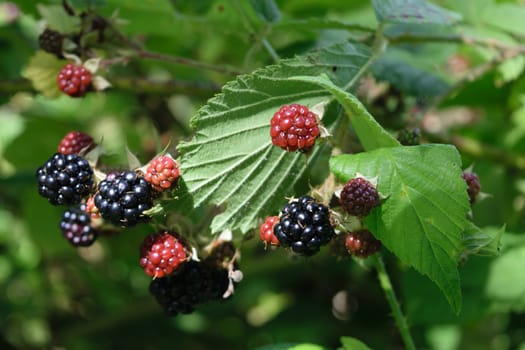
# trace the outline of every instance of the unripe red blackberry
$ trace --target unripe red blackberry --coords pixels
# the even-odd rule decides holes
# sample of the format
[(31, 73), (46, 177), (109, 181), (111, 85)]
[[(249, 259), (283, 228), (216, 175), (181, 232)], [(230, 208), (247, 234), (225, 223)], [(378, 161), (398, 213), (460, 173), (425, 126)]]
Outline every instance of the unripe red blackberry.
[(188, 257), (186, 250), (182, 242), (178, 239), (176, 234), (166, 231), (163, 231), (149, 235), (145, 238), (140, 247), (140, 264), (144, 269), (145, 273), (155, 278), (160, 278), (169, 275), (183, 263)]
[(346, 237), (345, 245), (348, 252), (351, 255), (362, 258), (365, 258), (377, 252), (381, 247), (381, 242), (374, 237), (368, 230), (364, 229), (357, 231), (348, 233)]
[(58, 31), (52, 30), (47, 28), (39, 35), (38, 39), (39, 45), (41, 49), (49, 53), (55, 54), (58, 57), (62, 57), (63, 37)]
[(331, 223), (329, 209), (325, 205), (318, 203), (310, 196), (303, 196), (298, 199), (292, 201), (283, 207), (281, 211), (280, 220), (274, 227), (274, 233), (282, 247), (291, 247), (292, 251), (298, 254), (307, 256), (315, 254), (319, 251), (321, 246), (326, 244), (334, 237), (335, 233)]
[(93, 138), (89, 135), (79, 131), (69, 131), (60, 142), (58, 148), (58, 152), (64, 154), (78, 154), (81, 150), (85, 149), (89, 149), (93, 147), (94, 143)]
[(94, 197), (94, 195), (92, 195), (88, 197), (85, 204), (85, 212), (89, 214), (92, 220), (93, 219), (97, 219), (101, 217), (98, 209), (95, 204)]
[(152, 191), (151, 185), (141, 176), (132, 171), (126, 171), (121, 173), (112, 173), (107, 175), (106, 179), (99, 183), (97, 192), (94, 199), (95, 203), (103, 219), (118, 226), (127, 227), (135, 225), (140, 222), (146, 221), (149, 218), (142, 213), (153, 206)]
[(462, 172), (462, 177), (465, 181), (467, 185), (467, 191), (471, 205), (475, 202), (478, 195), (481, 189), (479, 178), (476, 173), (470, 172)]
[(275, 245), (275, 246), (279, 245), (279, 241), (275, 235), (274, 234), (274, 227), (280, 220), (279, 216), (268, 216), (265, 221), (260, 227), (260, 237), (262, 241), (266, 244)]
[(380, 205), (380, 197), (378, 192), (374, 185), (364, 178), (357, 177), (348, 181), (343, 188), (340, 194), (340, 202), (345, 211), (351, 215), (361, 217), (367, 216), (374, 207)]
[(68, 64), (62, 68), (57, 77), (57, 81), (59, 89), (68, 95), (72, 97), (81, 97), (85, 95), (88, 90), (91, 86), (91, 74), (85, 67), (78, 65)]
[(97, 230), (91, 226), (91, 218), (85, 211), (84, 205), (82, 205), (78, 208), (70, 208), (65, 211), (60, 222), (60, 228), (64, 236), (73, 246), (82, 247), (90, 246), (95, 241), (99, 234), (98, 230)]
[(43, 165), (37, 171), (37, 175), (40, 195), (48, 199), (49, 202), (54, 205), (70, 205), (79, 204), (83, 198), (89, 195), (94, 185), (93, 171), (87, 160), (76, 154), (69, 154), (67, 155), (56, 153)]
[(176, 186), (178, 179), (180, 175), (180, 171), (178, 166), (175, 160), (169, 156), (160, 156), (153, 159), (149, 164), (144, 175), (146, 180), (150, 183), (155, 190), (159, 192), (165, 191)]
[(271, 125), (270, 134), (273, 144), (287, 151), (307, 151), (314, 145), (315, 141), (320, 134), (318, 116), (312, 112), (305, 106), (294, 104), (282, 106), (273, 116), (270, 123)]

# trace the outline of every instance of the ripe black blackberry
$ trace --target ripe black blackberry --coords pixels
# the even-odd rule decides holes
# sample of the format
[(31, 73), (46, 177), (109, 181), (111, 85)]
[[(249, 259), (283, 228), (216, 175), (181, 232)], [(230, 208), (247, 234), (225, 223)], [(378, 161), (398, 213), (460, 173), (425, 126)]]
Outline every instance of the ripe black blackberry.
[(63, 35), (57, 31), (47, 28), (39, 35), (38, 40), (40, 48), (45, 51), (53, 54), (62, 59)]
[(408, 146), (419, 145), (420, 141), (421, 133), (419, 128), (417, 128), (411, 129), (407, 128), (399, 131), (397, 137), (398, 141), (403, 145)]
[(193, 312), (198, 304), (211, 300), (220, 300), (224, 292), (227, 290), (229, 282), (228, 272), (226, 269), (217, 267), (203, 262), (198, 262), (193, 260), (182, 264), (178, 270), (173, 274), (162, 278), (153, 279), (150, 284), (150, 292), (169, 316), (175, 316), (180, 313), (184, 314), (188, 314)]
[(475, 202), (478, 195), (481, 189), (481, 187), (478, 175), (475, 173), (466, 171), (462, 173), (462, 177), (465, 181), (467, 185), (467, 191), (469, 198), (470, 203), (472, 204)]
[(321, 246), (326, 244), (336, 235), (331, 223), (329, 210), (325, 205), (318, 203), (310, 196), (303, 196), (298, 199), (292, 201), (282, 208), (279, 223), (275, 224), (274, 229), (274, 233), (282, 247), (291, 247), (292, 251), (298, 254), (308, 256), (315, 254), (319, 251)]
[(97, 239), (99, 232), (91, 226), (91, 219), (89, 214), (85, 212), (85, 206), (81, 205), (80, 207), (73, 207), (69, 208), (64, 212), (61, 220), (59, 226), (64, 236), (73, 246), (82, 247), (90, 246)]
[(360, 177), (356, 177), (348, 181), (343, 188), (340, 194), (340, 202), (346, 212), (353, 216), (364, 217), (368, 215), (372, 209), (381, 203), (378, 191), (372, 183), (365, 179)]
[(127, 227), (132, 226), (149, 218), (142, 213), (151, 208), (153, 204), (153, 191), (151, 186), (144, 178), (133, 171), (126, 171), (119, 173), (110, 173), (105, 180), (101, 181), (98, 186), (98, 191), (95, 196), (94, 201), (103, 219), (118, 226)]
[(79, 204), (83, 198), (89, 195), (94, 185), (93, 175), (93, 171), (87, 160), (76, 154), (69, 154), (67, 155), (56, 153), (43, 165), (37, 169), (37, 174), (39, 190), (39, 194), (47, 199), (52, 205), (72, 205)]

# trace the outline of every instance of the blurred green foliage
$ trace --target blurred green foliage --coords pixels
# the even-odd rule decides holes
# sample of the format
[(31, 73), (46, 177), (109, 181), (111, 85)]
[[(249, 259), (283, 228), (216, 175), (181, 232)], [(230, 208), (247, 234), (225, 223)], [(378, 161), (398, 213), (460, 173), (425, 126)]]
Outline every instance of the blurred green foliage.
[[(19, 0), (15, 3), (0, 2), (0, 282), (0, 349), (33, 349), (49, 348), (86, 349), (160, 349), (174, 347), (185, 349), (251, 349), (281, 343), (312, 343), (328, 348), (352, 349), (352, 341), (340, 341), (341, 336), (357, 337), (373, 349), (402, 349), (402, 344), (374, 273), (363, 262), (336, 259), (327, 251), (311, 259), (291, 259), (284, 251), (266, 251), (255, 237), (256, 230), (237, 243), (242, 252), (241, 267), (245, 277), (237, 287), (233, 298), (223, 303), (202, 305), (194, 314), (168, 319), (148, 293), (149, 280), (138, 264), (138, 245), (153, 228), (143, 225), (100, 240), (91, 248), (75, 250), (62, 238), (57, 225), (63, 209), (50, 206), (37, 192), (35, 170), (55, 152), (59, 140), (70, 130), (81, 130), (104, 142), (104, 162), (114, 167), (125, 167), (127, 146), (144, 163), (171, 140), (172, 146), (191, 137), (190, 117), (233, 76), (197, 66), (142, 58), (133, 59), (124, 66), (115, 65), (105, 77), (116, 87), (75, 100), (69, 97), (45, 98), (22, 75), (38, 47), (38, 36), (46, 25), (42, 20), (49, 5), (60, 7), (62, 1)], [(393, 41), (381, 59), (356, 92), (377, 120), (394, 132), (402, 126), (419, 126), (428, 141), (456, 144), (466, 165), (473, 164), (489, 197), (473, 205), (472, 216), (483, 231), (490, 232), (507, 223), (499, 258), (474, 257), (460, 267), (464, 306), (458, 317), (448, 310), (445, 298), (433, 284), (386, 253), (386, 259), (417, 344), (426, 349), (516, 349), (525, 347), (524, 273), (525, 147), (525, 80), (523, 55), (501, 64), (495, 64), (472, 80), (463, 79), (477, 67), (491, 62), (499, 54), (490, 46), (446, 38), (459, 33), (512, 46), (523, 43), (523, 1), (440, 0), (432, 2), (460, 14), (463, 20), (454, 29), (405, 25), (393, 23), (385, 30)], [(367, 42), (377, 23), (372, 5), (365, 1), (307, 0), (265, 1), (256, 13), (249, 1), (73, 0), (68, 3), (78, 12), (89, 10), (107, 18), (113, 16), (118, 29), (127, 37), (142, 43), (147, 50), (247, 72), (274, 63), (271, 52), (265, 48), (268, 42), (282, 59), (352, 39)], [(123, 52), (111, 45), (99, 45), (97, 53), (108, 58)], [(414, 37), (440, 33), (442, 40), (402, 40), (406, 32)], [(196, 227), (209, 219), (193, 212), (187, 226)], [(360, 152), (355, 140), (347, 139), (345, 151)]]

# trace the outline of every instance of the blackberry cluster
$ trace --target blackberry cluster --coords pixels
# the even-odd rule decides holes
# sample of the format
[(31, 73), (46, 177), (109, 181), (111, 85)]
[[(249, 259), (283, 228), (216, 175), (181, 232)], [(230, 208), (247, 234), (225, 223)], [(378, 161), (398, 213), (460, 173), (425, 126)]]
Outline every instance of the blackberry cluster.
[(227, 269), (218, 267), (211, 264), (191, 260), (190, 262), (183, 263), (175, 273), (166, 277), (162, 278), (153, 279), (150, 284), (150, 292), (169, 316), (175, 316), (180, 313), (183, 314), (188, 314), (193, 312), (197, 305), (211, 300), (221, 300), (223, 295), (228, 288), (230, 282)]
[(99, 232), (91, 226), (91, 219), (89, 214), (85, 212), (85, 206), (83, 205), (77, 208), (73, 207), (68, 209), (64, 212), (61, 220), (59, 226), (64, 236), (73, 246), (82, 247), (90, 246), (97, 239)]
[(89, 149), (93, 147), (94, 143), (93, 138), (89, 135), (79, 131), (72, 131), (67, 133), (64, 137), (60, 142), (58, 148), (58, 152), (64, 154), (72, 154), (76, 153), (78, 154), (81, 150), (85, 149)]
[(270, 134), (273, 144), (285, 150), (290, 152), (298, 150), (304, 152), (308, 150), (314, 145), (315, 141), (320, 134), (317, 115), (310, 111), (306, 106), (295, 104), (282, 106), (272, 117), (270, 123), (271, 125)]
[(421, 141), (420, 139), (421, 137), (421, 132), (419, 128), (414, 128), (416, 129), (404, 129), (398, 132), (397, 138), (399, 142), (403, 145), (408, 146), (419, 145)]
[(45, 51), (53, 54), (60, 58), (62, 57), (63, 37), (59, 32), (47, 28), (39, 35), (38, 40), (40, 48)]
[(325, 205), (318, 203), (310, 196), (302, 196), (297, 200), (293, 200), (282, 208), (279, 223), (275, 224), (274, 229), (274, 233), (282, 247), (291, 247), (292, 251), (298, 254), (308, 256), (312, 255), (318, 252), (321, 246), (327, 244), (335, 235), (334, 229), (330, 221), (330, 215), (329, 210)]
[(39, 194), (47, 199), (52, 205), (72, 205), (79, 204), (84, 197), (89, 195), (94, 185), (93, 175), (93, 171), (87, 160), (76, 154), (69, 154), (67, 155), (56, 153), (42, 166), (37, 169), (37, 174), (39, 190)]
[(477, 174), (472, 172), (462, 172), (462, 177), (465, 181), (467, 185), (467, 191), (471, 205), (475, 202), (478, 195), (481, 189), (479, 178)]
[(350, 232), (346, 237), (345, 245), (348, 252), (351, 255), (362, 258), (365, 258), (377, 252), (381, 247), (381, 242), (372, 235), (370, 231), (364, 229), (354, 232)]
[(353, 216), (364, 217), (368, 215), (372, 209), (381, 204), (378, 190), (367, 180), (359, 176), (348, 181), (343, 188), (340, 195), (340, 202), (346, 212)]
[(100, 182), (98, 186), (98, 191), (94, 197), (94, 201), (102, 218), (115, 225), (125, 227), (132, 226), (147, 219), (143, 212), (151, 208), (153, 204), (152, 193), (152, 189), (150, 185), (144, 178), (133, 171), (125, 171), (121, 173), (111, 173), (107, 175), (106, 179)]
[(181, 264), (187, 259), (187, 255), (186, 250), (183, 244), (177, 237), (177, 233), (162, 231), (157, 233), (147, 236), (140, 246), (140, 252), (141, 256), (140, 260), (140, 264), (144, 269), (145, 273), (155, 278), (163, 277), (172, 273)]
[(91, 88), (91, 74), (85, 67), (78, 65), (68, 64), (62, 68), (57, 77), (57, 81), (59, 89), (68, 95), (72, 97), (81, 97), (85, 95), (87, 91)]

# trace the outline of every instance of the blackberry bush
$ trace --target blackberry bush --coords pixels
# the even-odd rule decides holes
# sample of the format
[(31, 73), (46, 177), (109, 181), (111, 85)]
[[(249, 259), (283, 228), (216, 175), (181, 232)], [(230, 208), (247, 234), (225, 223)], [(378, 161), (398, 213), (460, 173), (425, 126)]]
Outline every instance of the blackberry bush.
[(64, 212), (61, 220), (59, 226), (64, 236), (73, 246), (84, 247), (92, 245), (97, 238), (99, 234), (98, 230), (91, 226), (91, 219), (89, 214), (85, 212), (85, 206), (81, 205), (80, 207), (75, 207), (69, 208)]
[(94, 198), (94, 202), (100, 213), (103, 219), (117, 226), (128, 227), (147, 220), (149, 218), (142, 213), (151, 208), (153, 204), (151, 186), (144, 178), (133, 171), (119, 172), (108, 174), (105, 180), (101, 181), (98, 186), (98, 190)]
[(326, 244), (334, 237), (335, 232), (330, 219), (329, 209), (325, 205), (318, 203), (310, 196), (303, 196), (298, 199), (293, 200), (282, 208), (279, 223), (275, 224), (274, 229), (274, 233), (278, 240), (280, 245), (284, 247), (291, 247), (292, 251), (298, 254), (308, 256), (312, 255), (318, 252), (321, 246)]
[(166, 231), (161, 231), (147, 236), (140, 246), (140, 264), (143, 268), (146, 274), (155, 278), (158, 278), (166, 276), (172, 273), (182, 263), (189, 257), (182, 242), (177, 238), (177, 234)]
[(296, 104), (282, 106), (272, 117), (270, 123), (271, 125), (270, 134), (273, 144), (285, 150), (290, 152), (298, 150), (303, 151), (307, 151), (314, 145), (315, 141), (320, 134), (318, 116), (310, 111), (308, 107)]
[(37, 174), (39, 190), (39, 194), (47, 199), (52, 205), (70, 205), (79, 204), (83, 198), (89, 195), (94, 185), (93, 171), (87, 160), (76, 154), (69, 154), (67, 155), (56, 153), (43, 165), (37, 169)]
[(364, 178), (357, 177), (348, 181), (343, 188), (340, 194), (340, 202), (345, 211), (349, 214), (354, 216), (363, 217), (367, 216), (374, 207), (375, 207), (381, 204), (379, 194), (374, 185)]

